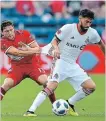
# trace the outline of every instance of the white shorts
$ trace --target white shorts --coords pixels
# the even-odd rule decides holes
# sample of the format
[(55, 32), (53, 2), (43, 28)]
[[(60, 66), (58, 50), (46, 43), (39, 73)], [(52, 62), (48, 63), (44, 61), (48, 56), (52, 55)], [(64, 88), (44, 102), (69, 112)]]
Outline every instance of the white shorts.
[(55, 64), (55, 65), (51, 78), (49, 78), (49, 81), (57, 81), (58, 83), (64, 80), (70, 81), (69, 82), (73, 87), (77, 92), (81, 87), (81, 84), (85, 81), (89, 79), (91, 79), (83, 69), (76, 63), (72, 63), (72, 64), (65, 61), (61, 59), (58, 59)]

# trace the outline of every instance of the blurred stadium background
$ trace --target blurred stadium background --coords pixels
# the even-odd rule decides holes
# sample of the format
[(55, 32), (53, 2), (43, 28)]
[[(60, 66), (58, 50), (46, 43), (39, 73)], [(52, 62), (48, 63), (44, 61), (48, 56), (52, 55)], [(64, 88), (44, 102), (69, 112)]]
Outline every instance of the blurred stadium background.
[[(5, 20), (9, 20), (13, 21), (14, 24), (16, 29), (25, 29), (31, 32), (37, 41), (41, 46), (43, 46), (49, 43), (52, 39), (56, 31), (63, 25), (69, 23), (77, 23), (78, 21), (78, 14), (80, 10), (84, 8), (88, 8), (94, 11), (95, 13), (95, 19), (93, 22), (92, 27), (96, 29), (104, 42), (105, 44), (106, 42), (105, 17), (105, 15), (106, 5), (104, 0), (94, 1), (60, 1), (34, 1), (28, 0), (30, 1), (10, 0), (2, 0), (0, 1), (1, 7), (1, 21)], [(74, 119), (75, 118), (71, 119), (77, 121), (90, 121), (88, 117), (88, 119), (84, 119), (84, 115), (80, 109), (81, 108), (79, 107), (84, 105), (91, 113), (91, 114), (84, 112), (85, 114), (87, 116), (91, 118), (93, 117), (92, 121), (104, 121), (104, 85), (105, 75), (104, 77), (105, 69), (105, 59), (103, 53), (102, 53), (97, 45), (92, 45), (94, 46), (87, 46), (84, 50), (79, 57), (77, 61), (80, 65), (83, 68), (90, 74), (97, 84), (98, 89), (97, 93), (94, 94), (94, 98), (92, 95), (88, 100), (82, 101), (78, 107), (79, 108), (79, 112), (82, 114), (80, 118)], [(28, 79), (25, 79), (28, 81), (23, 81), (22, 84), (17, 87), (8, 93), (4, 99), (3, 103), (2, 104), (2, 111), (3, 121), (14, 121), (12, 120), (21, 121), (27, 121), (27, 120), (23, 118), (21, 118), (17, 117), (23, 114), (30, 105), (33, 100), (35, 96), (35, 92), (36, 94), (42, 89), (36, 85), (33, 86), (33, 82)], [(2, 52), (0, 52), (0, 68), (2, 76), (1, 77), (1, 83), (2, 83), (7, 72), (7, 71), (10, 67), (9, 60), (7, 56)], [(38, 108), (38, 112), (44, 119), (38, 118), (37, 120), (42, 121), (46, 120), (44, 121), (51, 120), (52, 121), (50, 115), (51, 111), (51, 107), (47, 110), (47, 114), (44, 109), (47, 105), (46, 101), (43, 106), (44, 107), (41, 106), (39, 110)], [(46, 71), (49, 74), (51, 62), (52, 60), (51, 58), (43, 55), (39, 56), (41, 60), (41, 65)], [(63, 84), (67, 82), (62, 82), (64, 83), (60, 84), (60, 88), (56, 91), (58, 98), (68, 98), (70, 95), (65, 93), (61, 94), (61, 88), (65, 89), (64, 88)], [(66, 83), (67, 88), (66, 93), (70, 89), (70, 94), (73, 93), (73, 88), (71, 91), (70, 86), (69, 87)], [(92, 99), (95, 102), (93, 110), (91, 106), (91, 104), (90, 106)], [(53, 120), (55, 120), (59, 121), (59, 118), (53, 118)], [(99, 100), (100, 106), (96, 106), (98, 105), (97, 100)], [(69, 115), (67, 119), (63, 119), (68, 121), (69, 119)], [(31, 119), (31, 121), (35, 120), (36, 119)], [(100, 96), (97, 95), (100, 94)], [(100, 113), (101, 110), (101, 115)], [(96, 117), (98, 118), (93, 118)], [(86, 106), (87, 103), (87, 107)]]

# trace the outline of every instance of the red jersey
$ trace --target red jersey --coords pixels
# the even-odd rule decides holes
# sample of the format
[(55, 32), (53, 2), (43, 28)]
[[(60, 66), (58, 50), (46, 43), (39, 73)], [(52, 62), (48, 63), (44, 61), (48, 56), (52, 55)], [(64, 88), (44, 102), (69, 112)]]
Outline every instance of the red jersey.
[(32, 63), (32, 60), (35, 55), (25, 56), (26, 57), (15, 56), (7, 53), (8, 49), (12, 47), (10, 46), (13, 46), (18, 49), (19, 49), (19, 44), (17, 44), (21, 41), (26, 44), (29, 45), (35, 41), (34, 39), (28, 31), (24, 30), (16, 30), (15, 33), (15, 39), (14, 40), (10, 40), (2, 37), (1, 44), (1, 50), (5, 52), (6, 55), (10, 58), (11, 62), (11, 64), (19, 64), (28, 63)]

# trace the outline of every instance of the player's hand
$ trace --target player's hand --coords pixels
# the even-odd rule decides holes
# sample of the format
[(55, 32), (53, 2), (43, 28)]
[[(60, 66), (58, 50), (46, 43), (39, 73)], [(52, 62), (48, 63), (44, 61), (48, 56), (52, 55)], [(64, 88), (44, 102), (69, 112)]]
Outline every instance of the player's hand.
[(20, 49), (25, 50), (25, 51), (29, 49), (29, 46), (21, 41), (17, 44), (20, 46)]
[(58, 47), (56, 48), (52, 51), (52, 53), (54, 58), (60, 58), (60, 52)]

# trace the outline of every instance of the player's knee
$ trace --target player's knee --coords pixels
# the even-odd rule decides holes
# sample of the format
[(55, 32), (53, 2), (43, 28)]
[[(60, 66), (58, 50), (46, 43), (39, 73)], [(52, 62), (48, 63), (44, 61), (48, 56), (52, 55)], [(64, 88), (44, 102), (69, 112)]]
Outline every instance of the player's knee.
[(84, 91), (86, 95), (89, 95), (95, 91), (95, 88), (83, 88), (83, 92)]
[(40, 85), (46, 85), (47, 81), (47, 75), (40, 75), (38, 78), (37, 84), (38, 83)]
[(96, 84), (94, 83), (91, 87), (91, 89), (95, 91), (96, 89)]
[(3, 85), (2, 86), (5, 90), (6, 91), (7, 91), (14, 86), (14, 81), (11, 79), (10, 78), (6, 78), (4, 81)]
[(86, 82), (82, 84), (82, 86), (85, 92), (88, 92), (86, 93), (90, 94), (94, 92), (96, 88), (96, 84), (91, 80), (90, 80), (86, 81)]
[(52, 94), (53, 94), (53, 90), (47, 87), (43, 89), (43, 93), (44, 91), (48, 96)]
[(96, 85), (97, 84), (93, 83), (91, 84), (86, 88), (93, 91), (91, 92), (94, 92), (96, 88)]
[(47, 83), (46, 89), (45, 87), (43, 91), (46, 92), (46, 93), (48, 96), (52, 94), (53, 94), (54, 90), (57, 88), (58, 84), (57, 82), (51, 82)]

